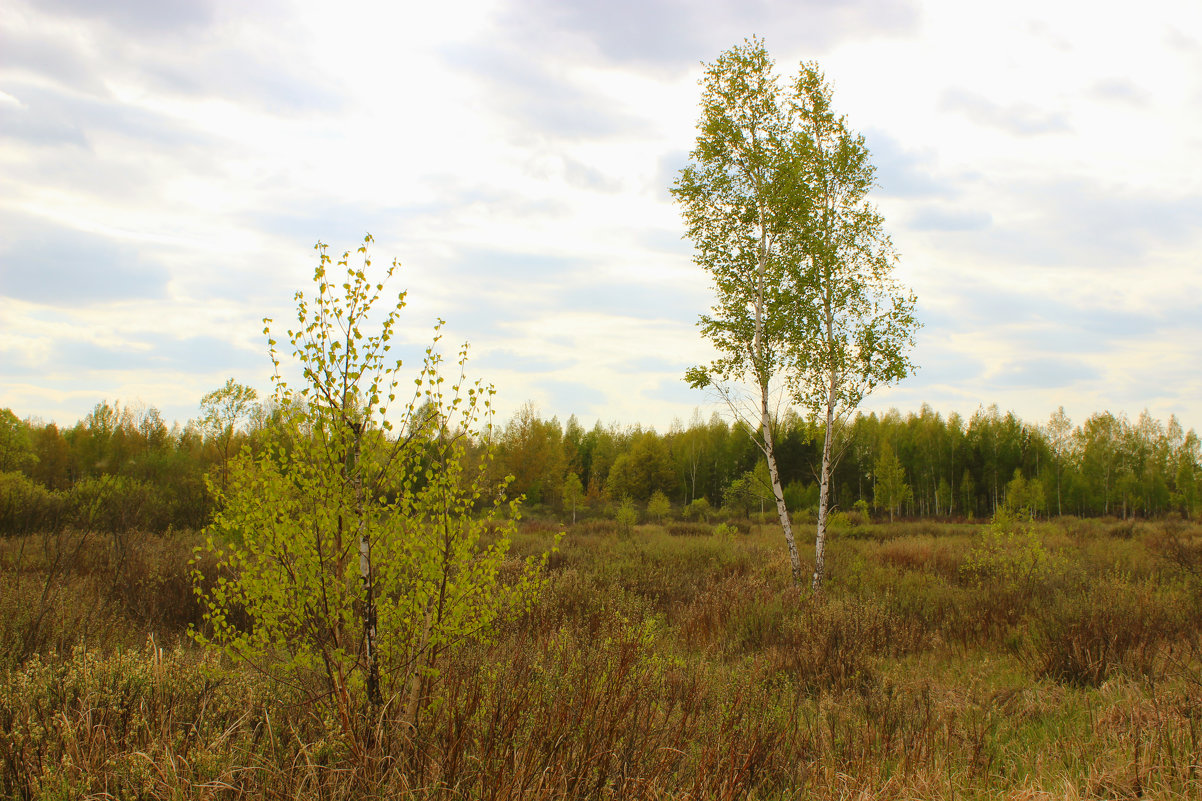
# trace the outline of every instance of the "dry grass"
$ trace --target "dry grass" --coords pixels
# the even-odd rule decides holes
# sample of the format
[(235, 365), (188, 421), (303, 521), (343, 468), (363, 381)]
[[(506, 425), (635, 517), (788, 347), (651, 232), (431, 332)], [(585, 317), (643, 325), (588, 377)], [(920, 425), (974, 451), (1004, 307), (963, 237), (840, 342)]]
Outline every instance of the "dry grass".
[[(763, 525), (746, 534), (720, 537), (648, 526), (620, 542), (613, 527), (591, 521), (571, 531), (552, 563), (548, 588), (534, 609), (453, 655), (432, 691), (418, 731), (409, 733), (382, 721), (370, 750), (339, 739), (314, 712), (248, 671), (197, 651), (178, 637), (195, 615), (181, 570), (191, 538), (145, 538), (128, 544), (125, 559), (110, 558), (112, 542), (87, 537), (0, 541), (0, 602), (7, 663), (0, 676), (0, 796), (22, 799), (111, 798), (175, 799), (568, 798), (694, 799), (1195, 798), (1202, 794), (1202, 658), (1196, 530), (1182, 524), (1057, 523), (1036, 527), (1034, 537), (987, 539), (979, 527), (913, 523), (856, 527), (830, 542), (831, 581), (821, 597), (790, 587), (780, 532)], [(515, 554), (537, 552), (555, 532), (526, 524), (515, 542)], [(1033, 556), (1048, 555), (1056, 571), (1016, 574)]]

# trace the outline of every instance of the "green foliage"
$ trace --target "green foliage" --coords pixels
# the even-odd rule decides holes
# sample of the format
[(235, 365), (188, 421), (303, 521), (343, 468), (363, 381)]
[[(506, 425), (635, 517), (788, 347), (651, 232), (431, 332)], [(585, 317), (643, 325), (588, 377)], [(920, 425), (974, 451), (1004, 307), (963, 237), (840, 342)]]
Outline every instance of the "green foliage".
[[(863, 135), (855, 134), (831, 108), (831, 91), (816, 64), (803, 64), (796, 78), (782, 89), (762, 40), (752, 39), (723, 53), (706, 71), (697, 145), (673, 189), (696, 249), (695, 261), (710, 273), (718, 296), (712, 314), (700, 317), (701, 330), (722, 355), (709, 365), (692, 368), (685, 378), (694, 387), (714, 386), (740, 418), (747, 421), (768, 461), (774, 497), (782, 497), (769, 416), (770, 383), (781, 378), (791, 398), (824, 426), (814, 588), (821, 586), (826, 522), (831, 476), (840, 451), (833, 446), (837, 428), (875, 387), (899, 381), (915, 369), (908, 356), (918, 324), (914, 314), (915, 298), (892, 278), (896, 257), (879, 211), (866, 199), (875, 175)], [(784, 503), (777, 507), (789, 546), (795, 581), (801, 582), (800, 565)], [(729, 384), (750, 383), (756, 390), (748, 413)]]
[(685, 510), (685, 516), (689, 518), (703, 523), (707, 522), (713, 513), (712, 507), (707, 498), (701, 497), (693, 500)]
[(562, 495), (562, 500), (565, 508), (570, 508), (572, 513), (572, 522), (575, 523), (577, 509), (584, 498), (584, 489), (580, 478), (575, 472), (569, 471), (563, 482)]
[(727, 539), (733, 539), (738, 533), (738, 527), (732, 523), (722, 522), (717, 525), (713, 531), (713, 535), (718, 538)]
[(1004, 506), (1007, 513), (1018, 518), (1032, 519), (1046, 507), (1043, 485), (1039, 478), (1025, 479), (1020, 470), (1016, 469), (1011, 480), (1006, 486), (1006, 492)]
[(223, 386), (206, 394), (201, 400), (200, 404), (203, 415), (201, 422), (207, 432), (219, 445), (221, 486), (224, 490), (228, 484), (228, 468), (235, 432), (240, 424), (250, 420), (259, 409), (257, 405), (257, 392), (252, 388), (237, 383), (232, 377)]
[(562, 492), (566, 461), (558, 419), (546, 421), (540, 419), (532, 403), (525, 403), (511, 418), (500, 438), (496, 460), (501, 475), (514, 477), (508, 489), (514, 497), (523, 496), (529, 504), (550, 503)]
[(8, 408), (2, 408), (0, 412), (0, 472), (8, 472), (28, 469), (37, 461), (34, 453), (29, 426), (23, 422)]
[(912, 491), (906, 480), (905, 471), (887, 441), (882, 443), (879, 456), (875, 466), (875, 489), (874, 498), (876, 505), (887, 509), (891, 522), (896, 512), (913, 498)]
[(22, 473), (14, 471), (0, 472), (0, 534), (10, 536), (57, 529), (66, 504), (62, 494), (48, 489), (32, 480)]
[[(219, 560), (219, 572), (211, 584), (197, 570), (197, 591), (205, 606), (205, 627), (192, 636), (255, 667), (278, 685), (320, 706), (330, 724), (357, 738), (368, 738), (384, 699), (394, 699), (387, 712), (414, 728), (447, 652), (484, 632), (501, 616), (520, 611), (537, 593), (539, 560), (533, 559), (501, 579), (518, 510), (487, 477), (492, 388), (463, 378), (466, 347), (458, 354), (459, 379), (448, 383), (441, 373), (443, 358), (432, 344), (412, 385), (417, 388), (398, 414), (391, 414), (401, 386), (401, 362), (388, 360), (405, 293), (374, 335), (362, 330), (397, 262), (379, 283), (369, 280), (368, 236), (359, 250), (363, 267), (351, 266), (349, 252), (337, 263), (343, 275), (329, 276), (332, 261), (320, 243), (314, 296), (296, 295), (298, 327), (287, 334), (304, 380), (296, 390), (283, 379), (274, 339), (269, 340), (276, 368), (274, 403), (281, 412), (257, 455), (245, 449), (232, 463), (227, 491), (213, 486), (221, 507), (208, 531), (207, 550)], [(468, 448), (478, 443), (484, 452), (469, 460)]]
[[(693, 388), (712, 388), (725, 402), (766, 458), (774, 499), (783, 497), (769, 409), (771, 389), (790, 370), (787, 355), (801, 335), (805, 305), (794, 292), (789, 273), (803, 249), (801, 240), (807, 201), (804, 179), (797, 168), (801, 157), (787, 109), (782, 106), (772, 62), (761, 40), (752, 39), (725, 52), (706, 68), (696, 146), (672, 189), (695, 249), (694, 259), (711, 277), (717, 298), (711, 313), (700, 316), (701, 335), (712, 343), (720, 355), (708, 365), (691, 367), (684, 378)], [(786, 506), (776, 503), (796, 582), (801, 580), (801, 567)], [(743, 385), (753, 390), (745, 400)]]
[(988, 527), (981, 532), (977, 541), (962, 563), (961, 572), (963, 576), (979, 585), (991, 582), (1029, 594), (1055, 580), (1065, 569), (1064, 561), (1049, 551), (1033, 525), (1013, 518), (1003, 509), (997, 513)]
[(158, 489), (148, 482), (125, 476), (102, 475), (83, 479), (73, 486), (68, 497), (75, 524), (84, 530), (94, 530), (114, 535), (136, 530), (163, 530), (167, 524), (163, 504), (158, 495)]
[(651, 496), (647, 505), (647, 513), (648, 517), (657, 522), (661, 522), (671, 514), (671, 504), (667, 496), (660, 490), (656, 490)]
[(615, 513), (615, 520), (618, 526), (619, 537), (626, 540), (632, 536), (634, 527), (638, 522), (638, 512), (633, 500), (629, 497), (624, 497), (618, 507)]

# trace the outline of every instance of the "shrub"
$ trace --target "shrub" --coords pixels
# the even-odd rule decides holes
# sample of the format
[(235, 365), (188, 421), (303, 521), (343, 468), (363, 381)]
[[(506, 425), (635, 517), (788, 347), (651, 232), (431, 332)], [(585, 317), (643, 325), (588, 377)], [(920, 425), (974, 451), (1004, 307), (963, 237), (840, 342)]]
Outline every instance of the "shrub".
[(709, 502), (704, 496), (693, 500), (686, 508), (684, 513), (687, 518), (698, 521), (703, 523), (707, 522), (713, 513), (713, 510)]
[(57, 529), (62, 519), (65, 506), (63, 497), (60, 493), (49, 490), (17, 471), (0, 472), (0, 535), (17, 536), (37, 532)]
[(1082, 587), (1076, 592), (1060, 594), (1037, 614), (1025, 655), (1037, 675), (1072, 684), (1097, 686), (1117, 671), (1124, 669), (1142, 675), (1152, 675), (1162, 648), (1193, 628), (1189, 603), (1172, 592), (1159, 592), (1148, 582), (1134, 584), (1121, 575), (1111, 575), (1094, 584)]
[(618, 529), (619, 537), (625, 539), (630, 537), (633, 532), (633, 528), (638, 522), (638, 513), (631, 498), (624, 497), (615, 514), (615, 519)]
[(658, 522), (662, 521), (666, 517), (670, 516), (671, 510), (671, 505), (669, 500), (665, 494), (660, 490), (656, 490), (652, 495), (647, 505), (647, 513), (648, 517)]
[(982, 532), (976, 544), (965, 558), (960, 570), (962, 575), (970, 581), (980, 584), (992, 581), (1022, 591), (1029, 592), (1050, 581), (1064, 569), (1063, 560), (1054, 557), (1044, 545), (1031, 523), (1017, 523), (1000, 509), (990, 526)]

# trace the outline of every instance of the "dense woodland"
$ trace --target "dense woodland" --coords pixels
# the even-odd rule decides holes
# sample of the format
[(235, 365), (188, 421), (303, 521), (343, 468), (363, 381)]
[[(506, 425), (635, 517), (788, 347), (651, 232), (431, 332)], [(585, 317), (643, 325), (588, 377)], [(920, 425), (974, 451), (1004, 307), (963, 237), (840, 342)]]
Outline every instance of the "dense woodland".
[[(843, 455), (836, 469), (833, 496), (837, 510), (887, 517), (989, 518), (1001, 506), (1024, 507), (1038, 516), (1196, 517), (1202, 506), (1202, 452), (1197, 434), (1172, 418), (1163, 423), (1144, 413), (1136, 420), (1102, 411), (1075, 426), (1059, 411), (1044, 425), (1031, 424), (991, 406), (966, 419), (954, 413), (945, 417), (924, 404), (919, 412), (858, 415), (838, 436)], [(201, 528), (209, 518), (213, 501), (205, 480), (221, 483), (228, 462), (244, 447), (255, 449), (274, 417), (270, 404), (248, 403), (233, 417), (216, 415), (170, 426), (155, 408), (103, 402), (68, 429), (0, 409), (0, 530), (12, 534), (70, 525), (103, 530)], [(772, 509), (761, 456), (747, 432), (714, 413), (707, 420), (698, 410), (687, 425), (675, 422), (666, 433), (639, 426), (595, 425), (587, 430), (573, 415), (566, 423), (542, 417), (529, 403), (494, 431), (497, 443), (496, 479), (513, 476), (510, 493), (525, 495), (528, 515), (607, 516), (627, 497), (648, 513), (653, 517), (744, 517)], [(816, 467), (822, 431), (791, 412), (777, 421), (778, 461), (790, 511), (804, 516), (817, 505)]]

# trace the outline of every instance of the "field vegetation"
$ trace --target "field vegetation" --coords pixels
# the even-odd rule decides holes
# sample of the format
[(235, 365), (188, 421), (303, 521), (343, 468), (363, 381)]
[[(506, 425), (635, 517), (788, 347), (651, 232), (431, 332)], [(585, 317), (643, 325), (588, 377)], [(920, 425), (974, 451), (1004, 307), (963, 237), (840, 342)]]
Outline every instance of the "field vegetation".
[[(1202, 527), (1192, 522), (1062, 518), (1040, 523), (1000, 514), (991, 524), (922, 520), (874, 523), (855, 513), (838, 516), (830, 544), (830, 577), (823, 594), (795, 588), (776, 522), (683, 522), (676, 515), (623, 532), (618, 523), (598, 516), (573, 524), (546, 568), (548, 581), (532, 608), (456, 652), (426, 696), (416, 729), (380, 724), (368, 746), (339, 734), (304, 697), (312, 688), (287, 688), (191, 643), (185, 629), (203, 624), (187, 565), (198, 534), (130, 532), (119, 549), (110, 533), (69, 528), (0, 540), (0, 683), (0, 795), (18, 798), (896, 798), (1193, 798), (1201, 792), (1202, 730)], [(547, 547), (562, 527), (553, 521), (525, 520), (512, 540), (512, 574)]]

